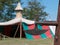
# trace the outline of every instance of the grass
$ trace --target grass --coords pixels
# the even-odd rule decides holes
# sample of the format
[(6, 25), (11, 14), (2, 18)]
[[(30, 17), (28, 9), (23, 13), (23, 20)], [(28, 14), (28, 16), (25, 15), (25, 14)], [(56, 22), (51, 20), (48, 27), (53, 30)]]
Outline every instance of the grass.
[(0, 40), (0, 45), (53, 45), (54, 42), (52, 41), (55, 39), (38, 39), (30, 40), (22, 38), (23, 39), (14, 38), (10, 38), (8, 39)]

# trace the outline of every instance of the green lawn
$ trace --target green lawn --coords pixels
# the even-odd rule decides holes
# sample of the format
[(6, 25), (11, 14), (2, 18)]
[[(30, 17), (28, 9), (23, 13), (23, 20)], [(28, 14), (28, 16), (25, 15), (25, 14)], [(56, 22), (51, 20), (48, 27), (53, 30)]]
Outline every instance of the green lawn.
[(14, 38), (10, 38), (8, 39), (0, 40), (0, 45), (53, 45), (54, 42), (53, 41), (55, 40), (51, 39), (43, 39), (31, 40), (26, 39), (22, 38), (23, 39)]

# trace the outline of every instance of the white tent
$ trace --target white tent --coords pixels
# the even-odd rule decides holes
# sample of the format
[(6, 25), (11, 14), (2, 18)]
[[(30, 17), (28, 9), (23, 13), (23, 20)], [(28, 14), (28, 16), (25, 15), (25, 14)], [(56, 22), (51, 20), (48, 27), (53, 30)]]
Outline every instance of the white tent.
[[(0, 22), (0, 25), (11, 25), (21, 22), (21, 21), (27, 24), (34, 24), (36, 22), (34, 21), (23, 18), (19, 19), (21, 18), (16, 18), (14, 19), (13, 19), (7, 22)], [(54, 35), (55, 35), (55, 32), (56, 26), (49, 26)]]

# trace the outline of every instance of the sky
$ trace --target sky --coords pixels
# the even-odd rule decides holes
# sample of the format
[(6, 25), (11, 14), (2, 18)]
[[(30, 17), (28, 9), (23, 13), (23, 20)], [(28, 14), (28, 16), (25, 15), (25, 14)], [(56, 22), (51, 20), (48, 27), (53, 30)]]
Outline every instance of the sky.
[[(57, 20), (58, 10), (58, 6), (59, 0), (37, 0), (41, 2), (41, 4), (45, 6), (44, 12), (45, 10), (48, 14), (49, 15), (45, 18), (48, 20), (56, 21)], [(22, 7), (26, 7), (27, 6), (27, 2), (29, 1), (26, 0), (22, 0), (23, 3), (24, 1), (24, 5), (22, 5)]]
[(47, 20), (51, 20), (56, 21), (57, 19), (58, 12), (58, 8), (59, 0), (42, 0), (42, 3), (45, 7), (46, 5), (45, 11), (49, 14), (47, 18)]

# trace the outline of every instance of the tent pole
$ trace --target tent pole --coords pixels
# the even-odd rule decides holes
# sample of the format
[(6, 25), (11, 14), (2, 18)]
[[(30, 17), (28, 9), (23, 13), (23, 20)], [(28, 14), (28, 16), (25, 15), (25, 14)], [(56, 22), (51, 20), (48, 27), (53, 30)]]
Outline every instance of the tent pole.
[(58, 24), (56, 28), (55, 36), (54, 41), (54, 45), (60, 45), (60, 0), (59, 1), (58, 12), (57, 20)]
[(20, 22), (20, 40), (22, 37), (22, 22)]

